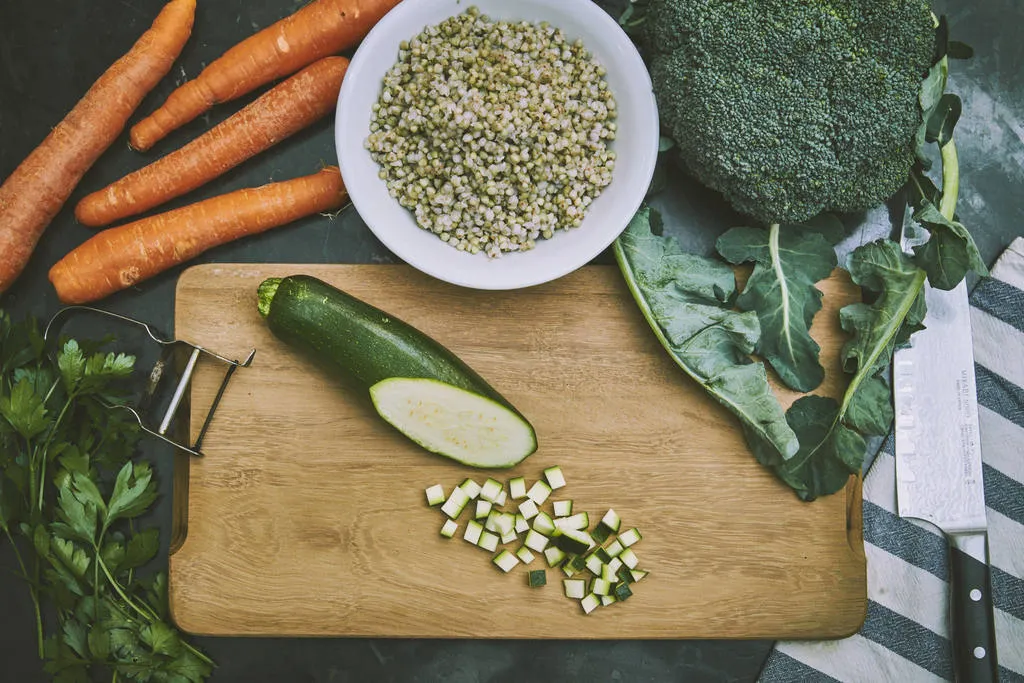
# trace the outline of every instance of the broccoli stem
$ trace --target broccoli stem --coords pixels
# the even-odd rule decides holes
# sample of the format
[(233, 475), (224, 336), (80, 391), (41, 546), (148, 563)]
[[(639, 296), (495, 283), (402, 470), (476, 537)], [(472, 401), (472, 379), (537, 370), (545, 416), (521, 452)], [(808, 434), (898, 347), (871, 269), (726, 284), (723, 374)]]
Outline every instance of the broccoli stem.
[(941, 149), (942, 171), (942, 194), (939, 207), (940, 213), (949, 220), (953, 220), (958, 199), (959, 187), (959, 170), (957, 149), (954, 141), (950, 139)]

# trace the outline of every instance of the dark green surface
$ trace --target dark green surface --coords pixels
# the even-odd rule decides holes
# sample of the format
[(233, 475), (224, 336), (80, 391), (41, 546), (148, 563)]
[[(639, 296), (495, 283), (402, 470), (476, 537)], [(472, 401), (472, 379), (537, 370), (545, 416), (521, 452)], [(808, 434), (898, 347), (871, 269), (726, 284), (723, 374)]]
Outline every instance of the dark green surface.
[[(471, 681), (754, 681), (770, 642), (565, 642), (226, 639), (197, 639), (220, 665), (214, 682)], [(95, 80), (149, 25), (163, 0), (0, 0), (0, 178), (6, 177)], [(954, 62), (950, 87), (965, 96), (965, 112), (959, 130), (963, 180), (962, 219), (974, 232), (984, 257), (989, 264), (1013, 238), (1024, 232), (1024, 43), (1017, 35), (1024, 22), (1024, 6), (1014, 0), (956, 1), (936, 5), (951, 16), (954, 36), (974, 45), (978, 55), (970, 63)], [(70, 208), (80, 197), (184, 143), (238, 108), (237, 103), (219, 107), (209, 116), (178, 131), (145, 156), (127, 150), (126, 135), (97, 164), (48, 231), (22, 279), (0, 302), (11, 311), (49, 317), (58, 306), (45, 272), (60, 257), (92, 233), (74, 222)], [(350, 208), (333, 220), (319, 216), (207, 254), (196, 262), (390, 263), (395, 262)], [(151, 111), (186, 76), (191, 77), (225, 48), (303, 4), (304, 0), (201, 0), (194, 34), (173, 72), (142, 105), (141, 112)], [(182, 200), (187, 202), (239, 188), (310, 173), (323, 162), (334, 163), (332, 123), (326, 121)], [(10, 575), (11, 555), (0, 546), (0, 683), (45, 681), (34, 651), (30, 603), (25, 588)], [(690, 249), (708, 250), (717, 235), (737, 221), (718, 198), (692, 185), (680, 185), (663, 204), (668, 211), (667, 226)], [(142, 318), (170, 332), (174, 284), (180, 271), (171, 272), (105, 301), (103, 307)], [(886, 209), (847, 220), (856, 227), (845, 247), (888, 232), (891, 224)], [(155, 516), (165, 532), (169, 525), (169, 453), (158, 448), (149, 448), (162, 479), (163, 498)]]

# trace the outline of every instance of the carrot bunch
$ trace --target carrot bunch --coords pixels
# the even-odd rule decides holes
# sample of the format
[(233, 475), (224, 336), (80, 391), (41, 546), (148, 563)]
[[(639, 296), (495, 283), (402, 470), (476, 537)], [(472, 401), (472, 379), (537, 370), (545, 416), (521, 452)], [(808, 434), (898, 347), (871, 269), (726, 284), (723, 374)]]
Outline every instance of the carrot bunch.
[(94, 301), (134, 285), (195, 257), (214, 247), (286, 224), (312, 214), (340, 209), (348, 198), (338, 167), (328, 167), (313, 175), (221, 195), (148, 218), (100, 232), (70, 253), (52, 267), (48, 275), (61, 301), (67, 304), (80, 304)]
[(147, 166), (82, 199), (76, 207), (76, 217), (80, 223), (93, 227), (103, 226), (126, 217), (141, 213), (200, 187), (321, 119), (334, 110), (343, 78), (349, 62), (345, 57), (326, 57), (285, 81), (198, 138)]
[(124, 56), (117, 61), (98, 79), (70, 112), (0, 186), (0, 294), (8, 289), (22, 272), (42, 234), (63, 206), (85, 174), (118, 137), (143, 99), (169, 71), (191, 34), (197, 0), (171, 0), (161, 11), (151, 26)]
[(184, 84), (172, 93), (161, 107), (131, 129), (131, 145), (144, 152), (174, 130), (198, 117), (217, 104), (233, 100), (326, 56), (344, 51), (359, 42), (369, 31), (400, 0), (315, 0), (289, 16), (236, 45), (206, 67), (197, 78)]
[[(96, 228), (144, 212), (198, 188), (327, 116), (334, 109), (349, 60), (335, 54), (356, 45), (399, 0), (316, 0), (229, 49), (193, 79), (172, 92), (163, 105), (131, 129), (131, 146), (142, 151), (219, 103), (233, 100), (277, 79), (286, 79), (214, 128), (184, 146), (81, 200), (75, 211), (78, 222)], [(108, 70), (35, 152), (0, 187), (0, 294), (9, 287), (23, 269), (39, 238), (87, 171), (120, 134), (140, 102), (167, 73), (191, 34), (197, 0), (171, 0), (132, 50)], [(94, 301), (188, 260), (217, 245), (259, 233), (310, 214), (341, 208), (347, 196), (337, 167), (328, 167), (318, 174), (223, 195), (99, 233), (54, 265), (49, 274), (61, 300), (67, 303)]]

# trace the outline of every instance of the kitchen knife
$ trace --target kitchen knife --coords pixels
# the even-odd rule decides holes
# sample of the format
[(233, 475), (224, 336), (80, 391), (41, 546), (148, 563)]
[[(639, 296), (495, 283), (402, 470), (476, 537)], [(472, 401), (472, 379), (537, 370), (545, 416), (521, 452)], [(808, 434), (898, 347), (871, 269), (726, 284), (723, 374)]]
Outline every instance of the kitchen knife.
[(895, 351), (893, 373), (895, 416), (895, 444), (898, 508), (899, 516), (931, 522), (944, 533), (950, 545), (950, 632), (957, 681), (969, 683), (999, 681), (988, 556), (987, 527), (970, 313), (966, 282), (947, 292), (926, 286), (926, 329), (913, 334), (909, 347)]

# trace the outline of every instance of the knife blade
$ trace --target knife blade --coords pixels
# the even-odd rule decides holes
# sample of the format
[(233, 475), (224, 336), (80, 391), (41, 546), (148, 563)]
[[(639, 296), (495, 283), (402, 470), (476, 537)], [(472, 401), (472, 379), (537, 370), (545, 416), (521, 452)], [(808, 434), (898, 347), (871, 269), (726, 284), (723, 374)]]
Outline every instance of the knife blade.
[(969, 683), (999, 681), (988, 553), (987, 527), (970, 310), (966, 281), (948, 292), (925, 286), (927, 313), (923, 329), (912, 336), (909, 347), (895, 351), (893, 369), (895, 420), (895, 443), (898, 516), (923, 520), (941, 529), (950, 545), (950, 637), (953, 645), (956, 680)]

